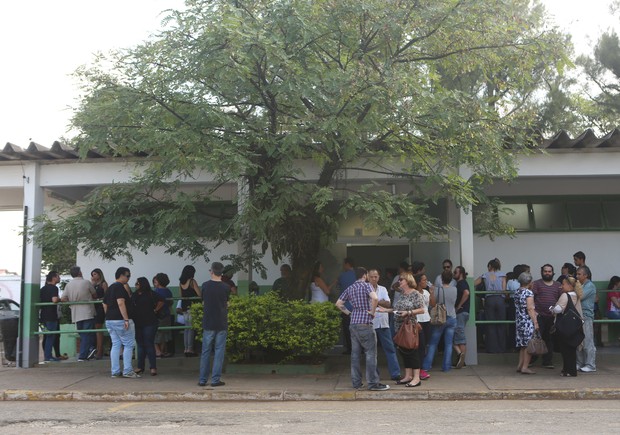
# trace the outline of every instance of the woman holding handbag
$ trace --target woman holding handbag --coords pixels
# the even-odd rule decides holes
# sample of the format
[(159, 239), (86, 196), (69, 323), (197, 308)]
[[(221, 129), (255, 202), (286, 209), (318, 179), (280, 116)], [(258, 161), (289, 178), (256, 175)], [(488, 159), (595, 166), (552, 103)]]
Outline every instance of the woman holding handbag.
[[(562, 282), (562, 293), (555, 306), (549, 308), (556, 316), (556, 322), (559, 315), (562, 315), (572, 308), (576, 310), (582, 318), (581, 299), (583, 292), (581, 283), (575, 278), (569, 276), (564, 278)], [(581, 335), (577, 334), (567, 337), (557, 333), (559, 348), (563, 361), (563, 367), (561, 375), (565, 377), (577, 377), (576, 360), (576, 351), (583, 338), (583, 333), (581, 328)]]
[(435, 290), (435, 304), (430, 305), (436, 305), (443, 304), (445, 307), (446, 318), (445, 323), (439, 324), (434, 324), (431, 318), (431, 336), (426, 356), (424, 359), (422, 367), (425, 371), (430, 371), (436, 351), (442, 336), (444, 337), (444, 348), (442, 366), (442, 371), (446, 372), (450, 371), (452, 362), (453, 340), (456, 327), (456, 314), (455, 305), (457, 297), (457, 288), (452, 284), (453, 280), (453, 274), (450, 270), (446, 270), (441, 274), (442, 286)]
[[(395, 321), (395, 330), (398, 332), (405, 321), (416, 322), (416, 315), (424, 313), (424, 304), (422, 296), (416, 289), (416, 282), (412, 274), (408, 272), (403, 272), (399, 278), (399, 285), (401, 292), (401, 297), (395, 304), (393, 308), (383, 308), (379, 311), (386, 312), (393, 312)], [(400, 380), (396, 382), (398, 386), (403, 384), (407, 387), (417, 387), (421, 385), (420, 374), (420, 361), (419, 354), (417, 349), (408, 349), (396, 346), (403, 360), (405, 369), (405, 376)]]
[(528, 368), (531, 359), (531, 355), (527, 351), (528, 344), (534, 335), (534, 332), (539, 330), (534, 304), (534, 296), (532, 290), (530, 289), (532, 281), (532, 275), (528, 272), (524, 272), (519, 275), (518, 280), (521, 287), (514, 293), (514, 300), (516, 311), (516, 347), (520, 349), (517, 371), (522, 374), (534, 374), (536, 373)]

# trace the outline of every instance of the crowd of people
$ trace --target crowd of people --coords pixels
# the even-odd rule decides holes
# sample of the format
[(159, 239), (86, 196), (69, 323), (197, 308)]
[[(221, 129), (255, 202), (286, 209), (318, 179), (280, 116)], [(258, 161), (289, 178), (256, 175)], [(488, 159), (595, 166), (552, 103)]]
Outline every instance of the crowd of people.
[[(336, 305), (341, 312), (344, 352), (351, 355), (351, 375), (353, 388), (363, 388), (361, 362), (364, 357), (368, 390), (385, 391), (390, 387), (381, 383), (377, 362), (377, 341), (385, 354), (389, 376), (398, 386), (417, 387), (429, 377), (439, 346), (444, 344), (440, 368), (444, 372), (464, 367), (467, 348), (465, 329), (470, 313), (470, 291), (465, 267), (454, 267), (449, 259), (442, 261), (442, 271), (431, 283), (423, 262), (401, 263), (397, 274), (387, 269), (384, 278), (379, 270), (356, 267), (351, 257), (343, 261), (343, 271), (332, 283), (325, 282), (323, 264), (317, 262), (312, 272), (309, 287), (310, 303), (328, 302), (338, 292)], [(170, 331), (158, 328), (175, 324), (191, 325), (191, 299), (200, 298), (203, 302), (203, 333), (199, 385), (224, 386), (221, 375), (226, 343), (228, 299), (238, 292), (229, 269), (217, 262), (210, 267), (210, 279), (200, 286), (194, 277), (197, 269), (190, 265), (184, 267), (179, 278), (180, 299), (174, 308), (167, 274), (159, 273), (150, 280), (140, 276), (135, 282), (133, 292), (129, 285), (131, 273), (127, 267), (118, 267), (113, 284), (107, 284), (101, 269), (93, 269), (90, 280), (84, 279), (78, 265), (70, 269), (72, 280), (68, 282), (60, 299), (57, 285), (60, 280), (58, 273), (50, 272), (41, 291), (41, 302), (70, 302), (72, 320), (80, 336), (79, 361), (102, 358), (104, 354), (104, 334), (88, 330), (106, 328), (111, 339), (110, 356), (112, 377), (137, 378), (145, 372), (148, 359), (150, 375), (157, 376), (157, 358), (169, 356)], [(553, 369), (553, 349), (561, 352), (563, 363), (561, 376), (571, 377), (596, 370), (596, 350), (593, 320), (596, 301), (596, 290), (583, 252), (574, 254), (575, 265), (564, 263), (560, 277), (555, 281), (553, 265), (546, 264), (541, 267), (541, 278), (534, 281), (528, 265), (518, 264), (507, 274), (501, 271), (501, 263), (497, 258), (489, 260), (486, 271), (473, 280), (482, 306), (480, 319), (500, 322), (485, 324), (481, 331), (485, 350), (490, 353), (505, 352), (512, 344), (519, 352), (517, 373), (533, 374), (531, 367), (536, 358), (526, 350), (534, 335), (541, 334), (548, 352), (541, 356), (542, 367)], [(555, 320), (571, 309), (583, 320), (583, 327), (572, 336), (563, 336), (555, 331)], [(620, 277), (614, 275), (609, 282), (605, 314), (611, 319), (620, 319)], [(416, 347), (408, 348), (394, 343), (394, 337), (404, 323), (414, 323), (419, 330)], [(43, 341), (45, 363), (67, 358), (59, 353), (59, 335), (45, 335)], [(58, 309), (48, 304), (40, 310), (40, 320), (47, 331), (57, 331), (59, 327)], [(280, 267), (281, 277), (274, 282), (273, 290), (286, 291), (291, 285), (291, 267), (285, 264)], [(194, 350), (195, 330), (188, 328), (183, 331), (185, 357), (199, 356)], [(136, 369), (132, 366), (133, 347), (137, 346)], [(505, 319), (514, 320), (514, 324), (506, 324)]]
[[(200, 385), (205, 386), (207, 377), (211, 372), (211, 386), (225, 385), (220, 379), (224, 356), (227, 325), (227, 302), (231, 293), (236, 293), (236, 287), (229, 274), (225, 274), (224, 265), (215, 261), (210, 270), (211, 278), (200, 287), (194, 278), (196, 270), (191, 264), (183, 268), (179, 281), (181, 297), (175, 311), (173, 311), (172, 292), (168, 287), (171, 279), (164, 273), (157, 273), (150, 282), (145, 276), (136, 279), (133, 292), (129, 284), (132, 272), (126, 267), (120, 267), (116, 270), (114, 283), (108, 284), (101, 269), (94, 269), (91, 273), (91, 280), (84, 279), (80, 266), (70, 268), (71, 280), (66, 285), (60, 298), (57, 284), (61, 281), (59, 274), (53, 270), (46, 276), (46, 284), (40, 291), (40, 301), (49, 303), (68, 302), (71, 310), (71, 320), (76, 326), (80, 339), (80, 347), (76, 361), (83, 362), (94, 359), (101, 359), (104, 355), (104, 338), (102, 332), (91, 332), (104, 326), (109, 333), (111, 344), (109, 351), (112, 377), (139, 378), (145, 372), (147, 360), (150, 376), (157, 376), (157, 358), (171, 356), (166, 346), (172, 339), (169, 330), (159, 330), (159, 326), (171, 326), (175, 320), (184, 325), (191, 324), (190, 306), (194, 298), (201, 298), (204, 303), (203, 330), (203, 341), (200, 364)], [(48, 363), (68, 358), (59, 351), (60, 334), (50, 334), (43, 337), (44, 362)], [(59, 330), (60, 309), (53, 305), (43, 305), (40, 311), (40, 321), (47, 331), (54, 332)], [(198, 356), (194, 351), (194, 330), (188, 327), (184, 331), (185, 357)], [(133, 367), (132, 357), (137, 346), (136, 368)], [(213, 348), (213, 370), (211, 370), (211, 352)], [(56, 357), (51, 353), (56, 348)]]
[[(441, 272), (430, 285), (423, 262), (402, 263), (390, 282), (380, 281), (380, 270), (355, 267), (352, 258), (346, 258), (343, 264), (343, 271), (335, 282), (327, 286), (322, 275), (322, 266), (318, 262), (312, 280), (311, 303), (325, 302), (337, 285), (340, 291), (336, 305), (342, 312), (345, 352), (351, 354), (352, 386), (361, 389), (361, 355), (365, 354), (368, 389), (375, 391), (387, 390), (389, 386), (382, 384), (376, 367), (377, 341), (385, 353), (390, 378), (398, 385), (416, 387), (429, 377), (439, 345), (443, 342), (443, 354), (440, 367), (443, 372), (464, 367), (467, 348), (465, 329), (470, 313), (470, 292), (465, 267), (454, 267), (449, 259), (444, 260)], [(574, 264), (564, 263), (560, 276), (556, 280), (553, 266), (547, 263), (541, 267), (541, 278), (535, 281), (527, 264), (516, 265), (511, 273), (502, 272), (500, 262), (496, 257), (488, 262), (486, 271), (473, 280), (481, 308), (478, 319), (488, 321), (479, 330), (482, 345), (487, 353), (502, 353), (514, 348), (519, 354), (517, 372), (526, 375), (535, 373), (531, 366), (540, 358), (542, 367), (554, 370), (553, 358), (554, 350), (562, 355), (561, 376), (571, 377), (596, 371), (596, 329), (593, 321), (598, 302), (590, 268), (585, 263), (585, 254), (580, 251), (573, 255)], [(408, 349), (394, 344), (392, 338), (408, 318), (419, 325), (419, 342), (416, 349)], [(610, 319), (620, 319), (620, 277), (614, 275), (609, 282), (605, 308), (601, 311)], [(570, 312), (578, 319), (574, 331), (566, 333), (555, 323)], [(530, 353), (527, 345), (539, 334), (548, 350), (539, 357)], [(437, 306), (445, 307), (445, 321), (433, 323), (428, 311)], [(375, 333), (372, 340), (371, 327)]]

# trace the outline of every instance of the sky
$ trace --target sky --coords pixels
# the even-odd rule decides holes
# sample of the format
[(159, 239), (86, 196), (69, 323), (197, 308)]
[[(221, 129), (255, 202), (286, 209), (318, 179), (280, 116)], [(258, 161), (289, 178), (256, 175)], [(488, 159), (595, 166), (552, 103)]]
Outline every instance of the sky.
[[(164, 16), (160, 13), (167, 9), (183, 8), (183, 0), (109, 0), (103, 1), (71, 0), (2, 0), (0, 4), (0, 58), (2, 62), (0, 69), (0, 147), (9, 142), (25, 148), (32, 141), (50, 147), (54, 141), (72, 135), (68, 131), (69, 119), (76, 104), (79, 90), (72, 74), (75, 69), (92, 61), (94, 54), (116, 48), (131, 47), (157, 31)], [(543, 0), (558, 27), (571, 32), (578, 53), (589, 53), (599, 34), (613, 25), (618, 27), (619, 20), (608, 13), (609, 0)], [(21, 212), (0, 211), (0, 237), (3, 247), (0, 251), (0, 268), (19, 272), (21, 268), (21, 238), (17, 235), (21, 221)]]

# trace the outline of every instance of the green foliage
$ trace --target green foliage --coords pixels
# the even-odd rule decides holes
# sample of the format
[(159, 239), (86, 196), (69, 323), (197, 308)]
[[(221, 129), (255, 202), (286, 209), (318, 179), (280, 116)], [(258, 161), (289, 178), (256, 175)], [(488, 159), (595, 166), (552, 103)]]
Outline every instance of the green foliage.
[(618, 117), (620, 113), (620, 37), (612, 30), (602, 34), (594, 48), (592, 56), (580, 56), (578, 62), (581, 66), (589, 81), (589, 86), (584, 90), (589, 96), (589, 105), (584, 105), (583, 115), (592, 126), (603, 132), (607, 132), (618, 126)]
[[(339, 312), (332, 303), (309, 304), (302, 301), (284, 301), (274, 291), (260, 296), (231, 298), (230, 302), (228, 320), (227, 357), (230, 362), (252, 361), (271, 362), (275, 363), (308, 359), (314, 362), (325, 350), (334, 346), (339, 339), (340, 323)], [(202, 304), (193, 304), (191, 308), (192, 325), (198, 334), (202, 335)]]
[[(79, 133), (74, 142), (85, 158), (92, 148), (121, 157), (138, 155), (149, 156), (130, 185), (116, 185), (96, 191), (53, 224), (60, 235), (75, 237), (86, 249), (110, 258), (129, 253), (128, 247), (145, 251), (153, 244), (166, 246), (168, 252), (194, 257), (207, 255), (206, 242), (242, 241), (244, 248), (239, 263), (257, 265), (259, 257), (270, 247), (275, 260), (290, 257), (295, 287), (291, 297), (301, 297), (318, 252), (336, 239), (339, 222), (354, 210), (385, 235), (415, 239), (447, 232), (434, 220), (425, 218), (422, 203), (448, 197), (465, 210), (484, 200), (484, 186), (496, 179), (509, 179), (515, 176), (515, 153), (529, 151), (537, 121), (536, 92), (566, 65), (565, 37), (548, 26), (539, 3), (526, 0), (267, 0), (188, 0), (184, 11), (172, 11), (160, 34), (138, 46), (101, 58), (93, 68), (77, 70), (84, 94), (72, 123)], [(215, 214), (218, 186), (234, 182), (245, 195), (237, 211), (234, 198), (231, 212)], [(213, 175), (214, 183), (205, 188), (180, 190), (180, 183), (202, 171)], [(388, 195), (387, 182), (404, 184), (406, 194)], [(260, 244), (263, 253), (249, 249)]]

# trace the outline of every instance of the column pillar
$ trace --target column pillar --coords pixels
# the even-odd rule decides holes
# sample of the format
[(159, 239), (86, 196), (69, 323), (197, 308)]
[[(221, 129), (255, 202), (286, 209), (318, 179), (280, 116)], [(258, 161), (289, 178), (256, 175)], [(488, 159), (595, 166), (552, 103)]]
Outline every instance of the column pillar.
[[(39, 295), (41, 280), (41, 271), (42, 251), (41, 247), (36, 246), (31, 237), (25, 237), (23, 251), (21, 308), (20, 325), (20, 334), (18, 340), (18, 349), (17, 366), (23, 368), (33, 367), (39, 360), (39, 336), (34, 334), (38, 331), (38, 309), (34, 304), (39, 302)], [(40, 165), (36, 162), (24, 163), (24, 222), (29, 226), (33, 226), (35, 218), (43, 213), (44, 205), (44, 192), (40, 185)]]
[[(459, 211), (459, 235), (461, 264), (470, 275), (473, 271), (474, 263), (474, 243), (473, 220), (473, 210), (466, 211), (461, 208)], [(465, 331), (467, 343), (466, 364), (471, 365), (478, 365), (477, 348), (477, 329), (475, 324), (476, 316), (476, 307), (474, 293), (473, 279), (468, 277), (468, 281), (470, 288), (470, 316), (465, 328)], [(464, 178), (469, 178), (471, 174), (470, 168), (461, 167), (459, 171), (460, 175)]]

